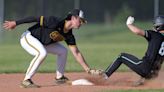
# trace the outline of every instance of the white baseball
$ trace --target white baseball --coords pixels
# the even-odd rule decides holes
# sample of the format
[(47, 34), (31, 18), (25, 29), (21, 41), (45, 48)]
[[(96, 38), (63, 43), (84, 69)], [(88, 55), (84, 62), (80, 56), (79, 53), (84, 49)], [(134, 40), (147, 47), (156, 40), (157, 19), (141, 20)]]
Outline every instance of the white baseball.
[(131, 24), (135, 23), (134, 22), (134, 17), (130, 16), (127, 18), (126, 24), (128, 25)]

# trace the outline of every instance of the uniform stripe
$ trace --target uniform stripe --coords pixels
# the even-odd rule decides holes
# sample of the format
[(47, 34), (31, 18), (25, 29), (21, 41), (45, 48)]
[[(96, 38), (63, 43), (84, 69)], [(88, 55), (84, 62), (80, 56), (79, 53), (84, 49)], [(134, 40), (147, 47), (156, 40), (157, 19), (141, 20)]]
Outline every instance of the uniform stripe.
[(25, 40), (29, 46), (30, 46), (34, 49), (39, 53), (36, 58), (33, 62), (31, 66), (31, 68), (30, 66), (27, 72), (27, 74), (30, 72), (36, 61), (40, 55), (40, 54), (39, 50), (29, 43), (26, 36), (25, 35)]
[(132, 63), (136, 65), (137, 65), (143, 62), (144, 61), (135, 62), (124, 56), (120, 56), (124, 59), (127, 60)]
[(109, 71), (109, 69), (113, 66), (114, 62), (119, 58), (116, 58), (112, 64), (111, 63), (110, 67), (108, 67), (105, 71), (105, 72)]
[(40, 19), (40, 26), (43, 26), (43, 20), (44, 16), (41, 16)]
[(148, 33), (149, 32), (145, 31), (145, 37), (148, 37)]

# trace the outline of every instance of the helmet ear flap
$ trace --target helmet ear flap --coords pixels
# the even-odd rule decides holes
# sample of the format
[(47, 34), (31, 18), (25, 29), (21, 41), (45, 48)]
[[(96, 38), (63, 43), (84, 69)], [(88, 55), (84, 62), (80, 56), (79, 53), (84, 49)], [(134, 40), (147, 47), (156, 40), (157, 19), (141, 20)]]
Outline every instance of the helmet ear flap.
[(158, 30), (158, 27), (160, 26), (154, 26), (154, 29), (157, 30)]
[(164, 30), (164, 25), (160, 25), (162, 26), (154, 26), (155, 30), (160, 31), (160, 30)]

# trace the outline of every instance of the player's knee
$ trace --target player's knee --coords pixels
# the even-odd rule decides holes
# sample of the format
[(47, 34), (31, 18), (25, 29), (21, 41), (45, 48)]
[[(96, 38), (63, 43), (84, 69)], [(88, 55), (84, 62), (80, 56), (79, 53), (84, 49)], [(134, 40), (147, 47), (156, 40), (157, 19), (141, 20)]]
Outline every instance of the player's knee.
[(125, 53), (120, 53), (118, 56), (118, 58), (121, 58), (124, 54)]
[(121, 58), (121, 56), (125, 56), (127, 54), (125, 53), (121, 53), (120, 56)]
[(48, 51), (44, 50), (40, 52), (39, 55), (40, 57), (45, 58), (47, 56), (47, 52)]

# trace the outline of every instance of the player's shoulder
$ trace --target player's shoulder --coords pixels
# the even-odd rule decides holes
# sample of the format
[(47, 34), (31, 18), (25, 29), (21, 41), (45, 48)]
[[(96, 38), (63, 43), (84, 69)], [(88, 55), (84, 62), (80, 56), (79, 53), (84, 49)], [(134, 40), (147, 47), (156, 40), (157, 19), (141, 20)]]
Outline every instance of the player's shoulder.
[(145, 36), (148, 37), (157, 37), (162, 36), (163, 38), (162, 34), (157, 31), (153, 30), (146, 30), (145, 32)]
[(149, 29), (144, 31), (153, 32), (155, 31), (153, 30), (152, 30)]
[(153, 30), (147, 30), (148, 33), (153, 34), (162, 34), (160, 32)]
[(152, 37), (150, 36), (155, 32), (152, 30), (144, 30), (145, 34), (144, 37), (148, 38)]
[(45, 17), (45, 19), (48, 23), (59, 24), (60, 23), (62, 19), (60, 17), (52, 16), (47, 16), (49, 17)]
[(54, 16), (49, 16), (46, 18), (53, 20), (60, 21), (62, 19), (60, 17)]
[(159, 33), (153, 30), (145, 30), (145, 33), (152, 34)]

